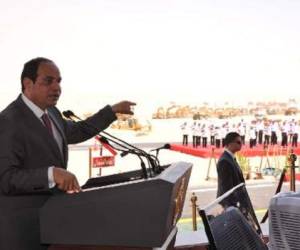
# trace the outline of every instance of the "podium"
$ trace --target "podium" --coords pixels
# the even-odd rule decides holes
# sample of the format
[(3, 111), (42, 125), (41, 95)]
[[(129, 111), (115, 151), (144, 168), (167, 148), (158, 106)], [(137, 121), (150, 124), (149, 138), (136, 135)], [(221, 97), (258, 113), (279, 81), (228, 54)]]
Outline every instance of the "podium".
[[(159, 248), (163, 246), (170, 235), (176, 231), (176, 224), (181, 215), (187, 188), (191, 172), (192, 164), (183, 162), (180, 162), (172, 164), (156, 177), (147, 179), (138, 179), (130, 182), (120, 183), (87, 189), (80, 193), (71, 195), (67, 194), (56, 195), (49, 198), (40, 211), (41, 244), (51, 244), (50, 249), (107, 249), (111, 247), (114, 249), (135, 248)], [(99, 183), (101, 183), (101, 177), (99, 177)], [(94, 177), (94, 183), (97, 183)]]

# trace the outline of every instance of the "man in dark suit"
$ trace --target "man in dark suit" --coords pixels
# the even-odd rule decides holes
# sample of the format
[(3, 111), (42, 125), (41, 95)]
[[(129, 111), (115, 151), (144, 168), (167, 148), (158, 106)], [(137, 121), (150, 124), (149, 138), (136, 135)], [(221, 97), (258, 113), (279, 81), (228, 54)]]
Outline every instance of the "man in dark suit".
[[(241, 137), (238, 133), (234, 132), (229, 132), (225, 137), (225, 148), (223, 153), (220, 157), (217, 164), (218, 182), (218, 186), (217, 197), (222, 195), (237, 185), (245, 181), (240, 167), (237, 162), (235, 157), (235, 153), (241, 150), (242, 145), (242, 141)], [(226, 204), (229, 205), (228, 203), (235, 202), (235, 199), (231, 199), (230, 196), (227, 200)]]
[(61, 76), (58, 68), (53, 61), (45, 58), (35, 58), (25, 63), (21, 77), (22, 91), (18, 98), (0, 113), (0, 249), (7, 250), (39, 250), (48, 248), (40, 244), (39, 235), (39, 220), (38, 213), (39, 209), (54, 191), (72, 193), (81, 191), (76, 176), (67, 170), (68, 154), (67, 145), (81, 142), (90, 138), (106, 128), (116, 119), (116, 113), (132, 114), (130, 107), (135, 103), (123, 101), (112, 106), (108, 105), (86, 120), (97, 129), (91, 130), (87, 133), (86, 125), (82, 122), (76, 123), (63, 119), (59, 110), (55, 107), (61, 93)]

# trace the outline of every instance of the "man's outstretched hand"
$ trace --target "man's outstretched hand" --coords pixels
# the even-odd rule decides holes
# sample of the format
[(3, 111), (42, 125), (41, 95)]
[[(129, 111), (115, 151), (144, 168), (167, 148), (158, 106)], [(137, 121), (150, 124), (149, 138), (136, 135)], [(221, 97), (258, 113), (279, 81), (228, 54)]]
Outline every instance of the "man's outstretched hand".
[(112, 109), (115, 114), (117, 113), (124, 114), (128, 114), (132, 115), (134, 114), (133, 112), (133, 108), (136, 104), (136, 103), (128, 101), (122, 101), (118, 103), (117, 103), (113, 105), (112, 104)]

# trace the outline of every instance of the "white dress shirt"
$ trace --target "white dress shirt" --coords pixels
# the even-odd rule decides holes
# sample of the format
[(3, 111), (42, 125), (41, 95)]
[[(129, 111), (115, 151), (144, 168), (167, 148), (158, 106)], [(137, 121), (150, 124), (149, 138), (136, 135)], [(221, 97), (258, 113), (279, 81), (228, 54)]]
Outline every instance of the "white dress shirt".
[[(43, 123), (42, 117), (44, 113), (48, 114), (47, 110), (45, 111), (44, 111), (41, 109), (24, 95), (23, 93), (21, 96), (24, 102), (28, 107), (35, 115), (41, 122), (45, 127), (44, 121)], [(63, 145), (62, 138), (55, 125), (51, 119), (50, 115), (49, 117), (53, 133), (54, 138), (58, 145), (60, 151), (63, 156)], [(54, 182), (53, 171), (54, 166), (49, 166), (48, 171), (48, 178), (49, 188), (53, 188), (54, 187), (56, 183)]]

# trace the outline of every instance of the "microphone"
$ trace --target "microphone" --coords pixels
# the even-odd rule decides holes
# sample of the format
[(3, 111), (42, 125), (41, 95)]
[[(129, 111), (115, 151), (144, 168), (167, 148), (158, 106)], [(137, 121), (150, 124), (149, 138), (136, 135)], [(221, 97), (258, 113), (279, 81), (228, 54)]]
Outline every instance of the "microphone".
[[(141, 162), (141, 164), (144, 176), (147, 178), (147, 173), (144, 162), (142, 160), (140, 156), (144, 157), (148, 160), (149, 164), (152, 168), (152, 169), (155, 174), (159, 174), (162, 170), (160, 166), (159, 167), (159, 162), (157, 158), (153, 155), (149, 154), (143, 150), (136, 147), (112, 135), (104, 131), (101, 131), (106, 135), (110, 137), (111, 138), (104, 137), (99, 131), (98, 135), (100, 135), (103, 139), (107, 141), (107, 140), (112, 142), (123, 148), (125, 148), (127, 151), (120, 149), (114, 148), (123, 152), (122, 153), (121, 155), (122, 157), (128, 154), (129, 153), (135, 154), (140, 158)], [(68, 110), (61, 113), (68, 119), (75, 120), (71, 117), (74, 117), (83, 122), (83, 124), (88, 126), (89, 127), (84, 129), (89, 130), (88, 134), (95, 134), (90, 131), (91, 127), (93, 130), (98, 132), (99, 129), (97, 127), (90, 123), (81, 119), (81, 118), (75, 115), (72, 111)]]
[(82, 119), (76, 115), (70, 110), (66, 110), (68, 111), (64, 111), (62, 112), (65, 117), (71, 119), (71, 117), (73, 117), (81, 121), (82, 121)]
[(155, 149), (149, 150), (152, 151), (156, 151), (156, 157), (158, 157), (159, 151), (162, 149), (170, 149), (171, 147), (171, 145), (170, 144), (166, 144), (163, 146)]
[(65, 111), (62, 112), (62, 113), (66, 118), (70, 119), (70, 117), (74, 116), (75, 117), (73, 112), (69, 110)]
[(122, 157), (126, 156), (129, 152), (130, 151), (124, 151), (122, 152), (121, 152), (120, 156)]
[(172, 146), (168, 143), (163, 146), (155, 149), (153, 149), (149, 151), (154, 151), (164, 149), (170, 149), (171, 147)]

